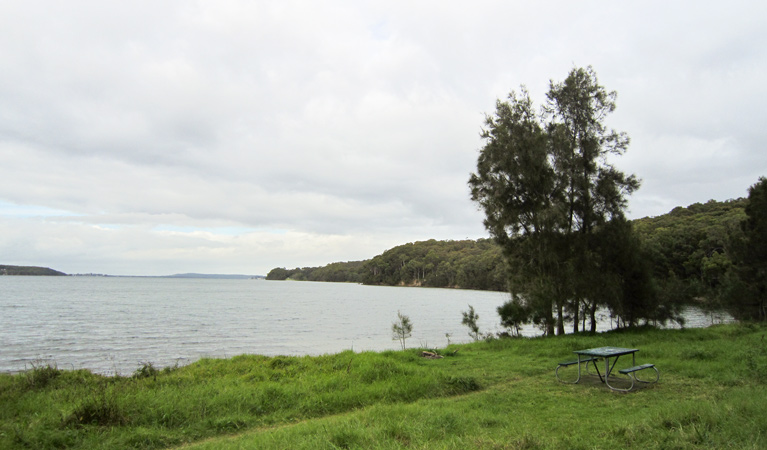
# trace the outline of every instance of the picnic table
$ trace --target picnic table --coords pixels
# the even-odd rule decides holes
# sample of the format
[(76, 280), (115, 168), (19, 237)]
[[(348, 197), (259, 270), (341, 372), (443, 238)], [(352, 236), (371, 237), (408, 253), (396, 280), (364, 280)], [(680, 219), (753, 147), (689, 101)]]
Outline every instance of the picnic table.
[[(627, 392), (633, 389), (636, 382), (647, 383), (656, 383), (659, 379), (659, 371), (654, 364), (649, 363), (637, 365), (635, 353), (640, 350), (631, 348), (611, 347), (599, 347), (589, 349), (573, 351), (577, 356), (576, 360), (568, 361), (559, 363), (555, 372), (558, 380), (562, 382), (571, 383), (578, 383), (581, 378), (581, 364), (585, 363), (588, 371), (589, 363), (593, 364), (602, 383), (612, 390)], [(630, 387), (626, 388), (617, 387), (610, 384), (609, 378), (612, 374), (616, 364), (621, 356), (630, 355), (632, 356), (632, 363), (630, 368), (619, 369), (619, 373), (627, 376), (631, 383)], [(574, 381), (566, 381), (561, 379), (559, 375), (559, 370), (563, 367), (571, 366), (576, 364), (578, 365), (578, 378)], [(635, 373), (647, 369), (653, 369), (656, 374), (655, 380), (642, 380), (637, 377)], [(604, 360), (604, 376), (599, 370), (596, 362), (600, 360)]]

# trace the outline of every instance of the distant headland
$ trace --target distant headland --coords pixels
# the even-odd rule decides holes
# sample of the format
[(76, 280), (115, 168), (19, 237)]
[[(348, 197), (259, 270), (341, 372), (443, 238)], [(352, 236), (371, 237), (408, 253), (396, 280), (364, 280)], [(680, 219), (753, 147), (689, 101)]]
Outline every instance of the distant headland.
[(0, 265), (0, 275), (10, 275), (33, 276), (65, 276), (68, 274), (51, 269), (46, 267), (28, 266)]
[(177, 274), (165, 276), (162, 278), (199, 278), (222, 279), (262, 279), (267, 278), (263, 275), (253, 275), (231, 274), (212, 274), (190, 273), (183, 273), (181, 274)]
[(74, 276), (107, 277), (131, 277), (154, 278), (197, 278), (220, 279), (264, 279), (267, 277), (263, 275), (227, 274), (180, 273), (180, 274), (157, 276), (133, 276), (111, 275), (93, 273), (81, 274), (69, 274), (45, 267), (31, 266), (0, 265), (0, 276), (6, 275), (27, 276)]

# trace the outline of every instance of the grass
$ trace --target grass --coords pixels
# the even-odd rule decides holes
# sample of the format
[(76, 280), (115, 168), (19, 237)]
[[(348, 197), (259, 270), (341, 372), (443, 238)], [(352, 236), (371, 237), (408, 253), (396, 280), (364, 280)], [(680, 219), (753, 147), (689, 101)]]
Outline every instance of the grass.
[[(420, 350), (357, 354), (349, 352), (317, 357), (269, 357), (246, 355), (224, 360), (206, 359), (185, 367), (159, 370), (147, 363), (132, 377), (102, 377), (86, 371), (64, 371), (48, 366), (36, 367), (24, 374), (0, 376), (0, 448), (53, 448), (318, 449), (360, 448), (539, 449), (648, 448), (679, 449), (767, 449), (767, 346), (764, 326), (738, 324), (686, 330), (639, 330), (530, 339), (502, 339), (453, 346), (439, 353), (455, 355), (436, 360), (420, 358)], [(576, 385), (558, 384), (553, 372), (558, 360), (569, 359), (573, 350), (606, 345), (640, 348), (636, 362), (653, 362), (661, 369), (661, 381), (627, 394), (612, 392), (591, 377)]]

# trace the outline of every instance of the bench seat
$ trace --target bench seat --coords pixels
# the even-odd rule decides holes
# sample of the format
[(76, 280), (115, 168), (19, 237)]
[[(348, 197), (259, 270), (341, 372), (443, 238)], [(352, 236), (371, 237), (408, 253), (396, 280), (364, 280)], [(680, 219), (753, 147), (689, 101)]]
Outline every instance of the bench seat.
[(655, 364), (651, 364), (647, 363), (649, 364), (644, 364), (628, 368), (622, 369), (618, 371), (623, 374), (627, 374), (632, 373), (637, 371), (655, 367)]
[[(580, 380), (581, 376), (581, 370), (579, 365), (578, 369), (578, 378), (574, 381), (568, 381), (561, 379), (559, 375), (559, 371), (562, 367), (566, 367), (578, 364), (579, 360), (574, 360), (566, 361), (558, 363), (555, 372), (556, 377), (560, 382), (567, 383), (576, 383)], [(587, 371), (588, 373), (588, 363), (592, 363), (596, 366), (596, 361), (602, 358), (594, 357), (585, 357), (580, 359), (581, 363), (586, 365)]]
[[(649, 363), (618, 370), (620, 374), (626, 375), (630, 379), (631, 383), (630, 387), (626, 388), (621, 388), (610, 385), (609, 380), (605, 379), (607, 386), (611, 389), (618, 391), (627, 392), (633, 389), (636, 382), (645, 383), (654, 383), (658, 381), (660, 375), (659, 371), (654, 364)], [(656, 377), (654, 380), (647, 380), (639, 379), (635, 374), (635, 373), (647, 369), (654, 369)]]
[[(580, 359), (581, 364), (582, 363), (586, 363), (599, 360), (601, 358), (593, 357), (587, 357)], [(576, 364), (580, 361), (576, 360), (567, 361), (558, 363), (559, 366), (568, 366)]]

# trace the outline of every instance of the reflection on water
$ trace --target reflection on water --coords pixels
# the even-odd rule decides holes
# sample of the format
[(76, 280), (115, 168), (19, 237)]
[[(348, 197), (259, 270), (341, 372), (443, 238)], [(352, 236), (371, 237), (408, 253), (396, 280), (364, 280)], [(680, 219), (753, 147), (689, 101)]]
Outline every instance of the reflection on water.
[[(449, 342), (468, 342), (468, 328), (461, 325), (461, 314), (471, 304), (478, 313), (481, 332), (501, 332), (496, 310), (508, 297), (506, 293), (442, 289), (366, 286), (353, 284), (243, 280), (94, 277), (21, 277), (1, 276), (0, 284), (0, 372), (18, 371), (43, 362), (54, 362), (59, 368), (74, 369), (84, 368), (107, 374), (130, 374), (143, 363), (151, 363), (158, 367), (183, 365), (203, 357), (228, 357), (245, 353), (272, 355), (316, 355), (351, 350), (357, 351), (397, 349), (399, 345), (391, 336), (391, 325), (399, 311), (409, 316), (414, 325), (413, 335), (407, 342), (409, 347), (444, 347)], [(730, 316), (714, 317), (690, 308), (685, 314), (689, 328), (731, 321)], [(603, 313), (597, 330), (612, 329), (610, 319)], [(526, 336), (539, 335), (541, 331), (530, 325), (521, 331)]]

